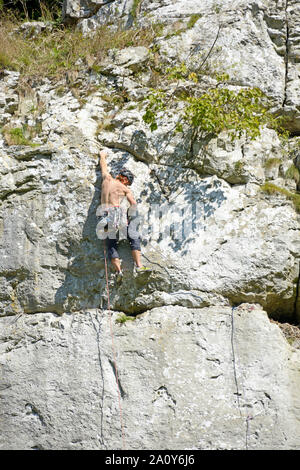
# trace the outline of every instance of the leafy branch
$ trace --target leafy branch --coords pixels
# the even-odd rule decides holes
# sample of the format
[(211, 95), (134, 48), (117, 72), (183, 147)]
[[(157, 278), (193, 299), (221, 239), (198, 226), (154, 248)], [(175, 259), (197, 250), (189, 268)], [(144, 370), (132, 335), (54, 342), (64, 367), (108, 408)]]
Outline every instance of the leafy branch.
[(217, 135), (223, 131), (227, 131), (232, 141), (244, 135), (252, 141), (259, 136), (263, 126), (271, 127), (281, 134), (285, 134), (282, 124), (282, 118), (273, 116), (270, 111), (270, 107), (267, 98), (260, 89), (248, 87), (235, 91), (225, 87), (223, 83), (229, 80), (228, 74), (215, 75), (217, 82), (216, 86), (210, 88), (205, 92), (200, 92), (198, 73), (189, 71), (187, 64), (182, 64), (166, 71), (168, 80), (177, 80), (176, 91), (179, 83), (194, 83), (193, 93), (184, 91), (179, 97), (175, 96), (175, 92), (168, 96), (166, 92), (160, 89), (151, 91), (143, 118), (153, 132), (158, 128), (157, 120), (159, 112), (165, 112), (172, 101), (174, 105), (176, 101), (183, 103), (182, 110), (179, 114), (175, 131), (183, 132), (183, 123), (188, 124), (192, 129), (192, 137), (204, 138), (209, 135)]

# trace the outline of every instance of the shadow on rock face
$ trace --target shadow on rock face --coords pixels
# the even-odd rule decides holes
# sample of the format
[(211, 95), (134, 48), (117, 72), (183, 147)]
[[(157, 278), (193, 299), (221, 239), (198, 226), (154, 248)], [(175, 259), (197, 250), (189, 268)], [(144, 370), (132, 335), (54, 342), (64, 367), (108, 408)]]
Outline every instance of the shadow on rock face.
[[(165, 234), (163, 228), (160, 238), (153, 246), (151, 233), (143, 237), (142, 256), (146, 265), (152, 268), (152, 273), (145, 276), (136, 275), (128, 241), (120, 241), (118, 246), (124, 277), (121, 284), (116, 284), (110, 262), (108, 259), (108, 277), (110, 289), (110, 303), (112, 309), (134, 314), (139, 313), (153, 307), (164, 304), (165, 296), (189, 287), (180, 275), (180, 268), (174, 268), (176, 261), (188, 253), (190, 246), (195, 244), (199, 235), (199, 226), (218, 209), (226, 198), (226, 193), (219, 179), (200, 180), (193, 170), (187, 170), (183, 176), (183, 168), (156, 168), (156, 173), (140, 193), (134, 196), (140, 196), (141, 205), (149, 209), (154, 207), (158, 210), (156, 223), (166, 226), (169, 233)], [(96, 232), (97, 220), (96, 211), (100, 202), (101, 186), (101, 173), (99, 172), (96, 179), (94, 192), (82, 230), (81, 236), (76, 239), (69, 234), (69, 239), (62, 242), (64, 246), (68, 246), (69, 265), (65, 272), (65, 277), (55, 296), (55, 308), (58, 313), (103, 307), (107, 309), (107, 299), (104, 254), (104, 241), (98, 239)], [(111, 174), (115, 177), (121, 168), (126, 165), (129, 157), (127, 152), (110, 163)]]
[(96, 227), (97, 223), (96, 214), (96, 210), (99, 204), (101, 185), (101, 176), (99, 173), (96, 180), (94, 195), (89, 207), (87, 217), (82, 230), (82, 237), (79, 242), (74, 240), (69, 245), (68, 256), (70, 263), (66, 271), (65, 278), (62, 284), (57, 291), (55, 297), (56, 307), (59, 313), (70, 311), (80, 310), (88, 308), (97, 308), (100, 302), (100, 298), (103, 290), (104, 270), (103, 242), (98, 239), (96, 235)]

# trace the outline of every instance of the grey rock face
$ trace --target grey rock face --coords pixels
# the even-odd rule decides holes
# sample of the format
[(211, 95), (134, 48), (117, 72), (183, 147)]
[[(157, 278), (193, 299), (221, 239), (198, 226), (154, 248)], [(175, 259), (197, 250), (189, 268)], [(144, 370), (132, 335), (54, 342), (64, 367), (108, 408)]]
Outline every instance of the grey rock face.
[(62, 7), (62, 15), (64, 20), (76, 19), (89, 17), (96, 13), (99, 9), (101, 7), (106, 4), (111, 2), (113, 0), (73, 0), (69, 1), (64, 0)]
[[(289, 120), (287, 127), (293, 132), (300, 132), (299, 89), (299, 0), (262, 1), (252, 0), (223, 1), (218, 4), (214, 0), (200, 1), (144, 1), (139, 3), (137, 7), (135, 2), (126, 0), (106, 2), (100, 2), (64, 0), (66, 17), (80, 20), (79, 25), (87, 34), (101, 24), (110, 24), (112, 17), (121, 22), (128, 27), (135, 23), (142, 26), (159, 23), (171, 28), (175, 24), (181, 24), (182, 34), (158, 41), (166, 60), (171, 61), (177, 57), (185, 61), (196, 53), (201, 53), (204, 59), (217, 37), (217, 46), (210, 56), (210, 62), (222, 72), (228, 72), (234, 85), (257, 86), (273, 99), (275, 108), (283, 108), (283, 113)], [(193, 21), (193, 26), (189, 27), (189, 21), (193, 15), (197, 15), (197, 21)], [(97, 11), (92, 9), (98, 4)]]
[[(112, 305), (119, 310), (131, 313), (139, 313), (150, 307), (180, 304), (185, 297), (184, 305), (199, 306), (223, 303), (248, 301), (259, 302), (271, 313), (293, 317), (298, 275), (299, 238), (295, 236), (299, 229), (297, 218), (291, 204), (283, 196), (275, 198), (277, 205), (271, 205), (255, 183), (234, 187), (216, 176), (201, 177), (192, 169), (138, 162), (127, 152), (111, 151), (109, 161), (113, 172), (125, 164), (136, 176), (133, 191), (140, 203), (142, 221), (141, 226), (144, 262), (154, 269), (146, 283), (133, 278), (133, 265), (126, 241), (119, 244), (125, 275), (123, 286), (112, 285)], [(15, 300), (6, 301), (2, 314), (13, 314), (23, 310), (28, 313), (73, 311), (98, 307), (104, 294), (103, 243), (96, 236), (96, 209), (99, 203), (100, 178), (94, 158), (77, 150), (59, 151), (50, 155), (42, 153), (43, 147), (40, 154), (24, 153), (25, 161), (6, 156), (6, 167), (10, 164), (10, 172), (4, 175), (2, 216), (3, 226), (1, 272), (5, 278), (9, 277)]]
[(15, 88), (18, 82), (19, 77), (19, 73), (15, 72), (5, 71), (4, 76), (1, 81), (0, 88), (0, 124), (2, 125), (6, 124), (9, 119), (11, 118), (11, 114), (18, 108), (18, 95), (15, 91)]
[(48, 31), (48, 32), (52, 31), (53, 27), (53, 25), (49, 22), (37, 21), (33, 21), (31, 22), (26, 22), (22, 23), (20, 27), (18, 28), (17, 32), (22, 34), (25, 37), (29, 37), (33, 38), (37, 36), (42, 32)]
[[(193, 308), (174, 306), (156, 308), (122, 325), (115, 324), (118, 312), (113, 314), (114, 345), (120, 388), (125, 447), (132, 450), (149, 449), (297, 449), (299, 445), (299, 375), (300, 355), (298, 351), (290, 347), (277, 326), (270, 323), (265, 312), (255, 305), (244, 304), (234, 311), (233, 323), (229, 307)], [(50, 314), (23, 315), (14, 323), (10, 317), (1, 318), (1, 363), (2, 375), (0, 412), (2, 425), (0, 447), (11, 449), (122, 449), (122, 439), (118, 399), (108, 311), (94, 310), (60, 317)]]
[(287, 33), (286, 42), (287, 46), (286, 55), (286, 86), (284, 107), (286, 115), (290, 117), (290, 130), (298, 132), (300, 128), (300, 105), (299, 96), (300, 84), (299, 86), (300, 70), (299, 63), (300, 51), (299, 47), (300, 43), (300, 22), (299, 18), (300, 8), (299, 2), (293, 0), (286, 2), (286, 23)]

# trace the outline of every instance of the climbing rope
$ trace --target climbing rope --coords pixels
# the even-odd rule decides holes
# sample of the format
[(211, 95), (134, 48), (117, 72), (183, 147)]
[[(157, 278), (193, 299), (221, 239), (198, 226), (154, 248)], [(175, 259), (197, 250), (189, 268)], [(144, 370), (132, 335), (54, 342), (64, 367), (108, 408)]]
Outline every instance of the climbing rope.
[(126, 448), (125, 438), (124, 434), (123, 417), (121, 400), (121, 396), (119, 378), (118, 370), (117, 366), (115, 349), (114, 344), (114, 337), (112, 325), (112, 316), (110, 306), (110, 299), (108, 279), (107, 257), (106, 254), (106, 242), (104, 239), (104, 253), (105, 271), (106, 279), (107, 301), (107, 305), (109, 313), (110, 333), (111, 334), (112, 346), (113, 358), (115, 371), (115, 375), (117, 384), (118, 396), (119, 411), (120, 417), (120, 422), (122, 438), (122, 447), (124, 451)]
[(232, 307), (231, 312), (231, 343), (233, 363), (234, 378), (236, 387), (236, 391), (238, 407), (240, 416), (242, 417), (242, 415), (239, 397), (240, 397), (239, 387), (238, 385), (236, 367), (236, 362), (234, 344), (234, 311), (237, 307)]
[[(237, 307), (233, 306), (231, 310), (231, 339), (232, 355), (233, 361), (234, 377), (236, 388), (237, 401), (240, 417), (243, 418), (243, 415), (241, 410), (240, 399), (239, 400), (240, 395), (237, 377), (236, 366), (236, 361), (234, 343), (234, 311)], [(245, 419), (246, 426), (245, 437), (245, 447), (247, 451), (248, 449), (249, 433), (249, 423), (253, 418), (254, 417), (248, 415)]]

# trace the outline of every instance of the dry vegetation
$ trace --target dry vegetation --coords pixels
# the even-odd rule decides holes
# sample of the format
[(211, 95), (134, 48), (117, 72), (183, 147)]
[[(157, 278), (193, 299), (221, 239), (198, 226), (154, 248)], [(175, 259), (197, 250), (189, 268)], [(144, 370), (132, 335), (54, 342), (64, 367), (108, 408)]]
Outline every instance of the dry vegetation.
[(281, 323), (274, 320), (271, 320), (271, 322), (277, 324), (282, 331), (288, 342), (294, 347), (298, 349), (300, 349), (300, 325), (296, 326), (297, 325), (292, 325), (288, 323)]
[(21, 23), (12, 17), (5, 17), (0, 20), (0, 69), (6, 69), (18, 71), (26, 78), (48, 77), (59, 78), (69, 70), (79, 70), (83, 68), (98, 68), (110, 49), (120, 49), (134, 45), (150, 46), (158, 33), (158, 26), (152, 26), (147, 28), (126, 30), (116, 29), (109, 26), (103, 26), (98, 29), (93, 36), (85, 37), (78, 29), (53, 24), (51, 31), (46, 31), (26, 38), (18, 29)]

